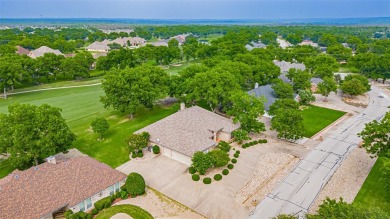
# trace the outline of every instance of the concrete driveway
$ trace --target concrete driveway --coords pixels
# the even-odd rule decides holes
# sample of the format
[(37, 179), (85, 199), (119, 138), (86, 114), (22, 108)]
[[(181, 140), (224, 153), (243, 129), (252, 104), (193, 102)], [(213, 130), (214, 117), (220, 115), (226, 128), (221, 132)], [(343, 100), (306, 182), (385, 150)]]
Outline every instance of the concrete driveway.
[(297, 156), (304, 156), (308, 150), (296, 145), (285, 145), (285, 143), (272, 143), (255, 146), (245, 149), (241, 149), (241, 154), (233, 170), (219, 182), (214, 181), (209, 185), (205, 185), (202, 181), (194, 182), (188, 172), (188, 166), (162, 155), (153, 159), (144, 161), (129, 161), (116, 169), (126, 174), (133, 172), (139, 172), (144, 178), (149, 186), (163, 193), (169, 197), (193, 209), (208, 218), (245, 218), (250, 211), (249, 207), (245, 207), (240, 202), (236, 200), (236, 194), (251, 178), (256, 168), (256, 164), (261, 156), (273, 152), (289, 152)]

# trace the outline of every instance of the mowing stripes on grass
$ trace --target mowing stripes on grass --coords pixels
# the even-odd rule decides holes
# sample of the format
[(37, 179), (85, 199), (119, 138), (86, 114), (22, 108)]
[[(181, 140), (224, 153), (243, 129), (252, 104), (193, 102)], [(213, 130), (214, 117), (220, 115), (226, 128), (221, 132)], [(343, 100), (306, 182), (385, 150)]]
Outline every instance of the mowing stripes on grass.
[(96, 219), (107, 219), (119, 213), (124, 213), (136, 219), (153, 219), (153, 216), (148, 212), (140, 207), (128, 204), (123, 204), (125, 205), (115, 205), (101, 211), (96, 217)]
[(308, 108), (303, 110), (302, 112), (303, 116), (303, 120), (305, 131), (304, 136), (308, 138), (312, 137), (313, 136), (317, 133), (325, 128), (344, 115), (346, 112), (339, 111), (310, 105)]

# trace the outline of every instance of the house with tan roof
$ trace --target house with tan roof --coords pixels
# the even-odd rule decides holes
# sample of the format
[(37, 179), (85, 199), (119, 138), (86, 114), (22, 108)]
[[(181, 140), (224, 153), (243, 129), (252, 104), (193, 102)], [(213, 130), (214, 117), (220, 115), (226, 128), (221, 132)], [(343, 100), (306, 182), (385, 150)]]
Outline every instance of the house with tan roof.
[(50, 47), (45, 46), (41, 46), (41, 47), (37, 49), (30, 52), (28, 56), (34, 59), (39, 57), (44, 56), (44, 54), (48, 53), (52, 53), (56, 55), (63, 55), (63, 53), (62, 53), (58, 50), (51, 49)]
[(295, 63), (287, 62), (283, 60), (282, 61), (276, 60), (274, 60), (273, 63), (280, 68), (280, 72), (283, 73), (287, 73), (291, 68), (304, 71), (306, 68), (304, 64), (302, 63)]
[(297, 45), (303, 46), (307, 46), (308, 45), (314, 47), (318, 47), (319, 46), (318, 43), (314, 43), (313, 41), (309, 40), (305, 40), (303, 41)]
[(234, 124), (232, 120), (209, 111), (197, 106), (186, 108), (183, 103), (181, 106), (181, 110), (136, 132), (137, 133), (148, 132), (150, 135), (150, 145), (158, 145), (162, 154), (185, 164), (190, 165), (193, 154), (198, 151), (207, 152), (214, 148), (218, 143), (220, 141), (230, 141), (232, 137), (231, 133), (241, 126), (238, 124)]
[(102, 52), (107, 53), (110, 49), (109, 45), (103, 42), (99, 42), (97, 41), (93, 43), (86, 47), (86, 51), (93, 52)]
[(20, 46), (16, 46), (16, 53), (19, 55), (29, 55), (30, 51)]
[(126, 175), (110, 167), (87, 156), (82, 156), (71, 158), (62, 158), (58, 156), (54, 156), (47, 159), (45, 163), (35, 166), (23, 171), (15, 171), (6, 177), (0, 180), (0, 219), (20, 218), (27, 219), (50, 219), (62, 214), (69, 208), (74, 212), (87, 211), (93, 208), (94, 203), (103, 198), (120, 191), (120, 187), (125, 184)]

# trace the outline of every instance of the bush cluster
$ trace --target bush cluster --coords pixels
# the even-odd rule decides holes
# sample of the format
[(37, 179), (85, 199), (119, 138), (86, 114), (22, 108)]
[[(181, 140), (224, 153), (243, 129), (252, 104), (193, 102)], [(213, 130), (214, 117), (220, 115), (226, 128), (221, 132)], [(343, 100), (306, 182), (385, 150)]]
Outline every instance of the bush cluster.
[(143, 152), (141, 150), (139, 153), (138, 151), (137, 157), (142, 158), (143, 156)]
[(228, 169), (224, 169), (222, 172), (223, 175), (228, 175), (229, 174), (229, 170)]
[(137, 154), (133, 152), (131, 156), (133, 158), (137, 158)]
[(222, 179), (222, 175), (221, 174), (217, 174), (215, 175), (214, 176), (214, 180), (219, 181)]
[(134, 172), (132, 173), (130, 173), (127, 178), (126, 181), (125, 186), (126, 184), (126, 190), (131, 197), (135, 197), (139, 195), (141, 195), (145, 193), (145, 182), (144, 178), (138, 173)]
[(156, 145), (155, 146), (154, 145), (152, 149), (154, 154), (159, 154), (160, 152), (160, 147)]
[(113, 201), (112, 197), (110, 196), (105, 198), (104, 198), (96, 202), (94, 205), (95, 208), (98, 212), (106, 208), (110, 207)]
[(267, 143), (267, 140), (265, 139), (259, 139), (261, 140), (253, 141), (249, 142), (242, 145), (242, 149), (243, 147), (244, 149), (248, 147), (255, 146), (253, 145)]
[(228, 164), (227, 168), (228, 166), (228, 169), (233, 169), (234, 167), (234, 165), (232, 164)]
[(192, 174), (196, 173), (196, 169), (195, 168), (191, 166), (190, 168), (189, 166), (189, 173)]
[(233, 156), (236, 158), (240, 157), (239, 156), (238, 152), (237, 154), (236, 152)]
[(128, 194), (126, 190), (121, 190), (121, 192), (120, 193), (116, 193), (120, 195), (120, 197), (122, 200), (127, 199), (129, 194)]
[(78, 212), (77, 213), (68, 215), (69, 216), (65, 218), (67, 219), (92, 219), (93, 217), (93, 215), (89, 213), (81, 212), (82, 211)]
[(229, 152), (231, 148), (231, 146), (229, 145), (230, 144), (224, 141), (221, 141), (220, 143), (219, 141), (218, 148), (227, 152)]
[(207, 177), (203, 179), (203, 183), (206, 184), (211, 184), (212, 180), (211, 178)]
[(234, 158), (230, 161), (234, 164), (237, 163), (237, 159)]
[(192, 176), (192, 180), (195, 181), (199, 181), (200, 180), (200, 176), (197, 174), (193, 174)]

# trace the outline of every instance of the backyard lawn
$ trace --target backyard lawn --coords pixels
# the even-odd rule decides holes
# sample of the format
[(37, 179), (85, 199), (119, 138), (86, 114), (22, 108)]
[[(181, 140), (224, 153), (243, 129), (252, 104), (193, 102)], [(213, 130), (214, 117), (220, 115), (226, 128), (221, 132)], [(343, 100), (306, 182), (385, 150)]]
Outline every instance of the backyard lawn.
[(141, 208), (140, 207), (128, 204), (123, 204), (125, 205), (120, 205), (112, 206), (108, 208), (101, 211), (96, 217), (96, 219), (107, 219), (119, 213), (124, 213), (132, 217), (132, 218), (141, 219), (153, 219), (153, 216), (148, 212)]
[[(139, 129), (165, 117), (177, 111), (178, 106), (157, 106), (152, 110), (140, 109), (135, 115), (134, 119), (128, 121), (127, 115), (114, 111), (111, 109), (105, 110), (99, 99), (104, 93), (100, 86), (93, 86), (89, 87), (85, 87), (44, 91), (9, 96), (8, 100), (0, 99), (0, 113), (8, 113), (8, 105), (16, 102), (40, 105), (46, 103), (63, 109), (62, 114), (70, 128), (78, 136), (73, 146), (82, 152), (99, 160), (115, 168), (120, 165), (129, 160), (129, 154), (127, 150), (127, 145), (125, 141), (130, 134)], [(90, 128), (91, 121), (98, 116), (102, 116), (107, 119), (110, 124), (110, 130), (102, 137), (106, 138), (102, 141), (97, 140), (98, 136), (93, 133)], [(3, 165), (8, 166), (7, 161), (0, 161), (0, 167), (1, 165), (0, 178), (13, 170), (12, 168), (2, 168)]]
[(319, 107), (311, 105), (306, 109), (302, 110), (303, 116), (303, 124), (304, 122), (305, 131), (304, 136), (309, 138), (311, 137), (332, 123), (341, 117), (345, 114), (345, 112)]
[(355, 198), (353, 204), (358, 206), (365, 207), (377, 207), (390, 214), (390, 190), (385, 190), (385, 181), (381, 179), (383, 175), (382, 169), (385, 163), (390, 163), (390, 158), (378, 158), (376, 162), (365, 181), (356, 197)]

